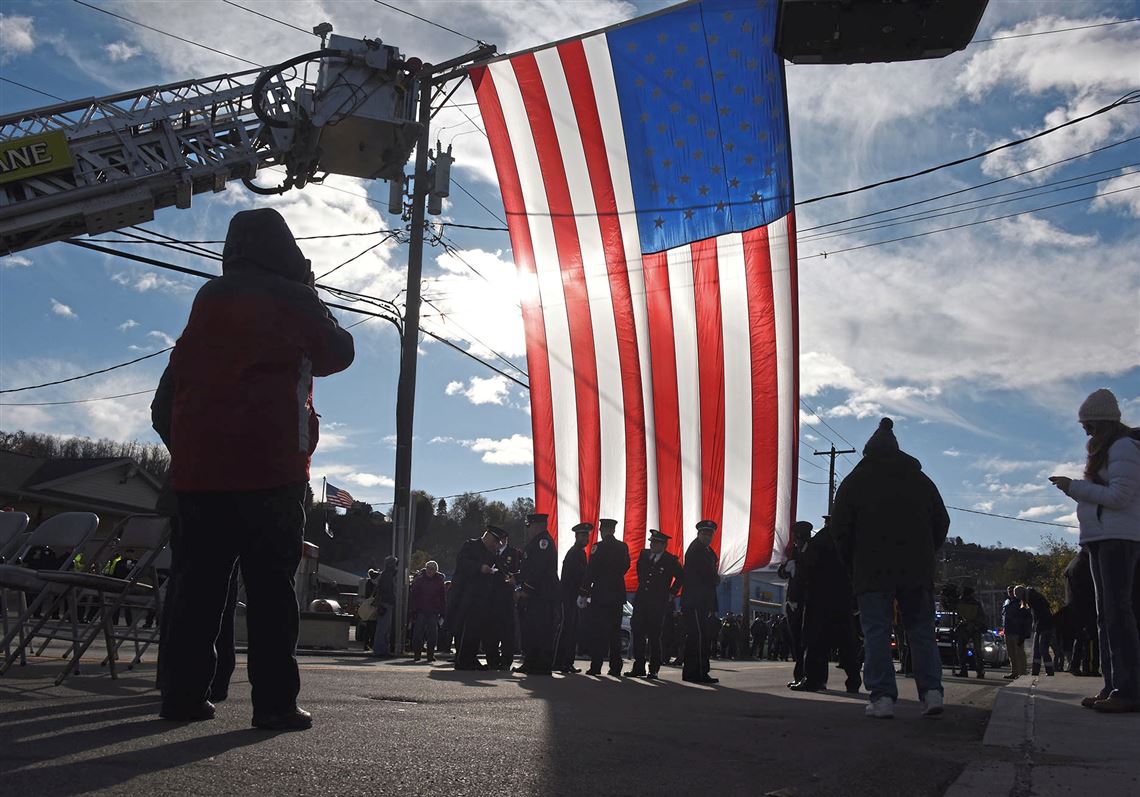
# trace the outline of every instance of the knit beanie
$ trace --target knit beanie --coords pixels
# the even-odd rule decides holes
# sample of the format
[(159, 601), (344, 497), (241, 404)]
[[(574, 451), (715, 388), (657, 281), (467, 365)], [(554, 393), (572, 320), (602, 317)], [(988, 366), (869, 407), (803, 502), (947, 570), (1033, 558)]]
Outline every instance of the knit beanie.
[(895, 453), (899, 452), (899, 445), (893, 431), (893, 421), (889, 418), (883, 418), (880, 422), (878, 429), (874, 432), (866, 444), (863, 451), (863, 455), (876, 454)]
[(1116, 398), (1110, 390), (1102, 388), (1095, 391), (1088, 396), (1079, 408), (1078, 417), (1080, 422), (1101, 421), (1114, 421), (1119, 422), (1121, 418), (1121, 412)]

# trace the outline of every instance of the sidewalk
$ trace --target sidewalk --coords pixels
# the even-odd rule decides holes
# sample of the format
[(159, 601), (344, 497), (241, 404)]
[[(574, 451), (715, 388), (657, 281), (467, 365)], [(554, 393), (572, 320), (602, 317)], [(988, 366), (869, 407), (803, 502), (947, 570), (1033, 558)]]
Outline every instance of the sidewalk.
[(1140, 714), (1106, 715), (1080, 706), (1081, 698), (1099, 691), (1104, 680), (1061, 673), (1055, 676), (1022, 676), (998, 692), (984, 737), (982, 758), (971, 763), (946, 793), (946, 797), (974, 797), (978, 794), (1008, 793), (1012, 797), (1054, 797), (1060, 795), (1113, 795), (1140, 794)]

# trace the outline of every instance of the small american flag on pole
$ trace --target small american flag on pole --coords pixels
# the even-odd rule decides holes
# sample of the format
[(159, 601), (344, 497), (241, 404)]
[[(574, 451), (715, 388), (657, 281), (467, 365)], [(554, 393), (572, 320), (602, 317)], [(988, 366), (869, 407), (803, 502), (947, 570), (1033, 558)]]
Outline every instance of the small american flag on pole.
[(333, 506), (346, 509), (351, 509), (354, 501), (352, 496), (348, 491), (340, 489), (326, 482), (326, 502)]
[[(783, 65), (774, 49), (776, 0), (706, 0), (684, 4), (609, 29), (495, 60), (470, 71), (498, 173), (515, 259), (524, 286), (523, 312), (530, 378), (537, 510), (548, 514), (560, 548), (573, 544), (573, 524), (613, 516), (635, 562), (650, 527), (671, 534), (670, 551), (681, 555), (703, 517), (719, 523), (713, 542), (724, 574), (753, 570), (780, 556), (795, 512), (798, 412), (796, 267), (791, 162)], [(626, 588), (637, 584), (631, 567)]]

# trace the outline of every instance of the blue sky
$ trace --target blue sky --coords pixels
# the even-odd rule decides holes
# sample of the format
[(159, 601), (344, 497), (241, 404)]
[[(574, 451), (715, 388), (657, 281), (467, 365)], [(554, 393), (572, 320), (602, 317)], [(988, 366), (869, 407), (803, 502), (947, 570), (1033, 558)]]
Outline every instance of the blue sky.
[[(815, 239), (807, 228), (926, 198), (1050, 163), (1140, 135), (1140, 106), (1132, 105), (988, 158), (907, 182), (799, 208), (801, 378), (805, 405), (801, 438), (799, 516), (817, 523), (827, 504), (825, 459), (811, 454), (832, 444), (860, 449), (882, 415), (893, 416), (902, 447), (919, 458), (951, 506), (1051, 522), (1074, 523), (1067, 499), (1047, 485), (1048, 474), (1079, 472), (1084, 444), (1075, 409), (1090, 390), (1107, 385), (1121, 398), (1126, 421), (1140, 425), (1140, 191), (1107, 192), (1139, 185), (1140, 143), (1136, 141), (906, 212), (1038, 186), (1040, 196), (927, 220)], [(1101, 25), (1140, 16), (1138, 2), (991, 2), (975, 38), (1005, 37), (937, 61), (839, 67), (787, 66), (796, 194), (801, 199), (861, 185), (958, 158), (1092, 111), (1140, 86), (1140, 23)], [(55, 243), (0, 259), (0, 388), (20, 387), (103, 368), (167, 346), (181, 331), (199, 280)], [(104, 95), (148, 85), (241, 70), (247, 65), (68, 2), (6, 1), (0, 19), (0, 76), (68, 99)], [(459, 354), (425, 338), (419, 367), (414, 485), (438, 496), (530, 481), (530, 422), (526, 391)], [(358, 359), (349, 372), (318, 382), (316, 397), (324, 429), (312, 472), (380, 506), (390, 502), (398, 341), (386, 321), (355, 326)], [(451, 230), (457, 257), (436, 246), (425, 253), (425, 326), (488, 359), (489, 347), (526, 368), (509, 241), (505, 233)], [(2, 396), (0, 428), (150, 441), (149, 395), (61, 406), (11, 406), (152, 390), (166, 360), (162, 357), (60, 387)], [(508, 52), (621, 21), (664, 5), (590, 0), (570, 2), (405, 2), (402, 7)], [(97, 0), (93, 4), (185, 38), (268, 65), (314, 48), (318, 40), (218, 0), (151, 2)], [(408, 54), (435, 62), (463, 53), (473, 42), (370, 2), (246, 1), (240, 4), (306, 29), (328, 19), (340, 35), (380, 37)], [(387, 184), (338, 178), (273, 200), (299, 236), (402, 226), (386, 212)], [(499, 227), (502, 208), (485, 139), (459, 111), (446, 110), (437, 117), (437, 135), (456, 155), (454, 178), (487, 208), (454, 189), (444, 215), (454, 222)], [(231, 214), (265, 202), (233, 183), (224, 194), (195, 197), (192, 210), (163, 209), (147, 227), (185, 239), (222, 239)], [(406, 249), (390, 243), (337, 271), (337, 285), (388, 298), (399, 298)], [(1075, 539), (1067, 530), (953, 511), (951, 533), (970, 541), (1036, 548), (1044, 531)], [(348, 238), (304, 243), (319, 273), (361, 252), (369, 239)], [(1071, 200), (1088, 201), (855, 251), (839, 250)], [(0, 81), (0, 114), (10, 114), (53, 101)], [(211, 262), (148, 246), (131, 250), (207, 271)], [(525, 487), (488, 494), (507, 501), (531, 492)], [(838, 459), (839, 474), (849, 472), (858, 454)], [(1023, 34), (1095, 25), (1081, 30), (1033, 36)], [(466, 86), (454, 100), (474, 101)], [(462, 108), (477, 123), (478, 108)], [(345, 325), (361, 317), (339, 313)]]

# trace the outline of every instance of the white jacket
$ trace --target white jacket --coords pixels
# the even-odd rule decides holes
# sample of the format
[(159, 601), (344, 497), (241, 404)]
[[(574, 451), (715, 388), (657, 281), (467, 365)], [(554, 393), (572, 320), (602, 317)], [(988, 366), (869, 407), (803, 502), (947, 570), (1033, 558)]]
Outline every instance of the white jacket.
[(1118, 539), (1140, 542), (1140, 440), (1127, 437), (1118, 440), (1110, 447), (1107, 467), (1098, 474), (1108, 484), (1098, 484), (1085, 480), (1073, 480), (1068, 495), (1077, 501), (1077, 514), (1080, 530), (1079, 543), (1084, 544), (1103, 540)]

